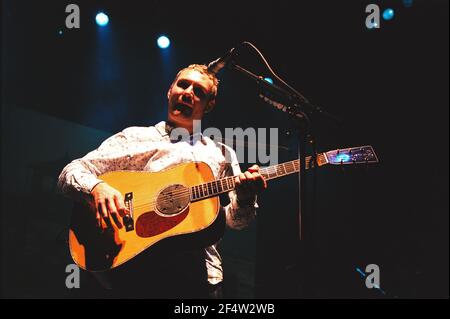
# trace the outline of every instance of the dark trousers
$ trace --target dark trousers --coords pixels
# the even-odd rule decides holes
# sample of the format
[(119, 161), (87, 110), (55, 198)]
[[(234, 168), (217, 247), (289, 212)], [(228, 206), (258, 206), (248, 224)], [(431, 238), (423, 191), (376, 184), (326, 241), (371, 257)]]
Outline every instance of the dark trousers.
[(221, 284), (215, 285), (208, 284), (205, 257), (205, 250), (199, 250), (164, 252), (156, 252), (149, 254), (144, 253), (136, 257), (130, 261), (108, 272), (95, 274), (87, 273), (89, 284), (87, 290), (88, 297), (103, 298), (135, 298), (158, 299), (193, 299), (220, 298), (222, 295), (222, 289)]

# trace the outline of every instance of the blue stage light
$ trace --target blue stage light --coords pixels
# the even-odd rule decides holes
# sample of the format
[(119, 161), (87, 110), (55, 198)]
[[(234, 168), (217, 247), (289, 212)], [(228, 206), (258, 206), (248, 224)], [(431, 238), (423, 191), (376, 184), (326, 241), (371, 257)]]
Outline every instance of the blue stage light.
[(159, 48), (164, 49), (168, 48), (170, 46), (170, 42), (169, 38), (163, 35), (157, 39), (157, 43), (159, 47)]
[(403, 0), (403, 3), (405, 7), (412, 7), (413, 3), (413, 0)]
[(389, 8), (385, 10), (384, 9), (383, 16), (384, 20), (391, 20), (394, 16), (394, 10), (390, 8)]
[(338, 154), (335, 159), (336, 164), (337, 163), (341, 163), (339, 162), (345, 163), (351, 161), (351, 157), (347, 154), (343, 153), (342, 154)]
[(96, 16), (96, 22), (99, 26), (103, 26), (102, 27), (107, 25), (109, 21), (109, 17), (104, 13), (103, 12), (99, 12)]
[(273, 80), (269, 77), (265, 77), (264, 80), (272, 84), (273, 84)]

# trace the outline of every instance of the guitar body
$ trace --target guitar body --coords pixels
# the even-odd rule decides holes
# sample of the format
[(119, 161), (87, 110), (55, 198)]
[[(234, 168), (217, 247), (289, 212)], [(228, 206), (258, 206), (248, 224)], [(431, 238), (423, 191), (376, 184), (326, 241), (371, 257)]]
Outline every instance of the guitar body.
[(225, 219), (220, 212), (219, 198), (216, 196), (199, 201), (191, 202), (189, 192), (191, 186), (214, 181), (214, 176), (209, 166), (202, 162), (188, 162), (160, 172), (119, 171), (107, 173), (99, 177), (113, 187), (120, 191), (124, 197), (131, 214), (124, 218), (118, 217), (124, 227), (117, 227), (114, 221), (106, 220), (107, 228), (103, 230), (97, 224), (93, 208), (83, 204), (77, 204), (72, 215), (69, 236), (69, 247), (73, 259), (79, 267), (91, 271), (105, 271), (116, 267), (126, 262), (151, 247), (166, 243), (172, 247), (206, 247), (218, 241), (224, 232)]

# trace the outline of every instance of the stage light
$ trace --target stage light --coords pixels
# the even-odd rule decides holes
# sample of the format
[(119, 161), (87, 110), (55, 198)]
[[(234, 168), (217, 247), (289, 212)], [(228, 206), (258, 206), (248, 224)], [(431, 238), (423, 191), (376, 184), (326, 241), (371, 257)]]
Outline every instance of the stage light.
[(107, 25), (109, 21), (109, 17), (104, 13), (103, 12), (99, 12), (96, 16), (96, 23), (100, 26), (102, 27)]
[(391, 20), (394, 16), (394, 10), (390, 8), (389, 8), (385, 10), (384, 9), (383, 16), (384, 20)]
[(269, 77), (265, 77), (264, 80), (271, 84), (273, 84), (273, 80)]
[(170, 46), (170, 42), (169, 38), (163, 35), (157, 39), (157, 43), (159, 47), (159, 48), (164, 49), (168, 48)]
[(334, 162), (338, 163), (342, 162), (343, 163), (351, 161), (351, 157), (347, 154), (341, 153), (343, 154), (339, 154), (335, 157)]
[(413, 0), (403, 0), (403, 3), (405, 7), (412, 7), (413, 3)]

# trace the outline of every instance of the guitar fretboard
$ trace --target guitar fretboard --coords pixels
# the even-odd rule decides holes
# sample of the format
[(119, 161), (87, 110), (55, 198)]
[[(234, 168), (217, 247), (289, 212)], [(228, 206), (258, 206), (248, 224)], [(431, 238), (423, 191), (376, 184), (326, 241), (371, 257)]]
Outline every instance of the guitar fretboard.
[[(191, 194), (191, 201), (196, 201), (212, 197), (231, 191), (235, 189), (235, 176), (231, 176), (210, 182), (192, 186), (190, 190)], [(269, 180), (285, 176), (296, 173), (300, 171), (300, 164), (299, 159), (287, 162), (267, 167), (260, 169), (260, 174), (267, 180)], [(316, 159), (319, 166), (326, 164), (327, 160), (325, 155), (322, 153), (317, 155)], [(305, 163), (305, 168), (308, 169), (314, 166), (314, 162), (312, 156), (307, 156)]]

